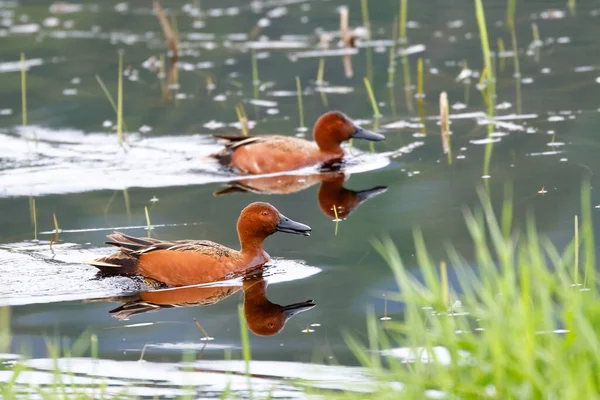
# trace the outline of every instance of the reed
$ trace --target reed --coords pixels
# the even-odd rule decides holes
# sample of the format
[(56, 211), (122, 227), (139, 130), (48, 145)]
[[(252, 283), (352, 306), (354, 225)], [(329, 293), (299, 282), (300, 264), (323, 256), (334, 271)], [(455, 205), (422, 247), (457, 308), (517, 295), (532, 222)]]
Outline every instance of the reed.
[(408, 0), (400, 0), (400, 17), (399, 15), (400, 20), (399, 39), (400, 43), (407, 43), (407, 6)]
[[(475, 0), (476, 17), (480, 33), (483, 59), (485, 68), (487, 75), (487, 85), (486, 83), (488, 106), (487, 105), (488, 112), (488, 118), (493, 119), (495, 108), (495, 80), (491, 54), (489, 44), (487, 28), (483, 6), (481, 0)], [(488, 128), (490, 134), (493, 129), (493, 124), (489, 124)]]
[(338, 232), (338, 227), (340, 220), (339, 216), (338, 215), (337, 207), (334, 203), (333, 208), (335, 219), (335, 230), (334, 235), (337, 236)]
[(128, 193), (128, 189), (123, 189), (123, 194), (126, 212), (126, 214), (131, 220), (131, 215), (130, 198)]
[(418, 58), (417, 71), (417, 89), (418, 101), (423, 102), (424, 95), (423, 86), (423, 62), (422, 58)]
[(441, 260), (440, 265), (440, 269), (441, 291), (441, 298), (445, 306), (448, 307), (449, 303), (449, 287), (447, 269), (446, 262)]
[(513, 30), (514, 28), (514, 23), (516, 11), (516, 0), (508, 0), (507, 3), (506, 19), (505, 23), (507, 27), (508, 30)]
[(0, 352), (4, 353), (8, 353), (10, 351), (11, 343), (11, 308), (7, 306), (2, 306), (4, 307), (0, 307)]
[(37, 215), (36, 202), (35, 198), (31, 197), (30, 198), (30, 204), (32, 220), (34, 228), (34, 241), (37, 242), (38, 240), (38, 234)]
[(575, 16), (576, 14), (576, 0), (568, 0), (568, 6), (571, 16)]
[(574, 284), (578, 284), (579, 270), (579, 230), (578, 217), (576, 214), (574, 217), (574, 271), (573, 280)]
[[(319, 63), (316, 82), (317, 87), (322, 87), (324, 84), (324, 75), (325, 61), (325, 57), (321, 57)], [(328, 107), (328, 100), (327, 96), (325, 92), (321, 90), (320, 94), (322, 101), (324, 107)]]
[(53, 218), (54, 230), (56, 242), (60, 241), (59, 240), (59, 227), (56, 215), (57, 214), (53, 213)]
[(244, 104), (240, 103), (235, 108), (238, 120), (240, 124), (243, 136), (248, 136), (248, 118), (243, 105)]
[(396, 115), (396, 105), (395, 92), (394, 88), (395, 84), (396, 60), (395, 62), (396, 48), (396, 34), (398, 23), (397, 19), (395, 19), (392, 28), (392, 44), (389, 49), (388, 72), (388, 79), (387, 83), (389, 95), (389, 99), (390, 105), (393, 115)]
[(539, 63), (540, 57), (540, 43), (541, 43), (538, 26), (536, 23), (532, 23), (532, 35), (533, 43), (535, 54), (535, 61)]
[(123, 53), (120, 51), (118, 61), (118, 84), (117, 107), (117, 133), (118, 141), (119, 145), (123, 146), (124, 141), (123, 134)]
[(325, 58), (323, 57), (321, 57), (319, 63), (317, 74), (316, 84), (319, 86), (323, 85), (324, 83), (324, 74), (325, 62)]
[[(344, 49), (351, 48), (352, 44), (352, 36), (349, 30), (349, 12), (348, 8), (344, 6), (340, 8), (340, 34), (343, 44)], [(346, 78), (351, 78), (353, 75), (353, 70), (352, 63), (350, 55), (346, 54), (342, 58), (345, 74)]]
[[(23, 52), (21, 52), (21, 77), (22, 111), (22, 124), (23, 136), (26, 140), (28, 139), (26, 130), (27, 130), (28, 119), (27, 118), (27, 67), (26, 60), (25, 56)], [(37, 144), (37, 134), (35, 134), (35, 140)]]
[(296, 76), (296, 86), (297, 94), (298, 108), (300, 124), (300, 128), (304, 129), (305, 128), (304, 121), (304, 111), (302, 95), (302, 90), (300, 78), (299, 76)]
[(244, 373), (248, 379), (248, 387), (250, 391), (250, 398), (253, 398), (252, 393), (250, 380), (251, 376), (250, 367), (251, 357), (251, 353), (249, 337), (247, 323), (245, 317), (244, 310), (241, 304), (238, 308), (238, 316), (240, 324), (240, 331), (241, 337), (242, 351), (244, 362), (245, 368)]
[(412, 112), (414, 108), (413, 105), (413, 92), (411, 78), (410, 66), (408, 57), (405, 55), (402, 56), (403, 74), (404, 85), (405, 99), (406, 105), (409, 112)]
[(259, 79), (258, 66), (255, 49), (251, 49), (251, 57), (252, 75), (253, 95), (255, 99), (259, 99), (258, 98)]
[(151, 235), (151, 231), (152, 227), (151, 224), (148, 209), (146, 205), (144, 208), (146, 221), (147, 227), (147, 236), (150, 237)]
[[(371, 29), (369, 16), (368, 5), (368, 0), (361, 0), (361, 9), (362, 13), (363, 25), (367, 33), (366, 39), (371, 40)], [(366, 60), (366, 74), (369, 80), (373, 82), (373, 70), (372, 49), (370, 46), (365, 48)]]
[(440, 121), (441, 132), (442, 146), (443, 151), (447, 156), (449, 166), (452, 164), (452, 156), (450, 135), (449, 122), (449, 107), (448, 100), (446, 92), (441, 92), (439, 99)]
[(498, 44), (498, 49), (499, 65), (499, 69), (501, 73), (504, 71), (505, 65), (505, 58), (503, 55), (505, 51), (505, 46), (504, 42), (502, 38), (498, 38), (497, 42)]
[(381, 116), (375, 97), (370, 81), (367, 77), (364, 77), (364, 82), (367, 92), (369, 99), (374, 115), (374, 117), (379, 117)]

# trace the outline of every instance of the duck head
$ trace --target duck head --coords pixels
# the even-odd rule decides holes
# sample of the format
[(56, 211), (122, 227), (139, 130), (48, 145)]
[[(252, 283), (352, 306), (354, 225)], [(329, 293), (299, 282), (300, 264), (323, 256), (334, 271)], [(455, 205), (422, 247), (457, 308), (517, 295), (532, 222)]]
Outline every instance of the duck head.
[(332, 153), (338, 153), (343, 154), (341, 143), (353, 138), (374, 141), (380, 141), (386, 139), (383, 135), (364, 129), (356, 124), (342, 112), (336, 111), (332, 111), (324, 114), (319, 118), (315, 124), (313, 131), (313, 135), (314, 139), (321, 151)]
[(348, 216), (365, 201), (387, 191), (387, 187), (383, 186), (377, 186), (370, 189), (356, 191), (347, 189), (343, 186), (346, 176), (342, 173), (335, 174), (323, 179), (318, 194), (318, 200), (320, 208), (324, 214), (332, 218), (336, 218), (344, 219)]
[(311, 228), (307, 225), (294, 221), (280, 213), (275, 207), (270, 204), (261, 202), (255, 202), (243, 209), (237, 223), (237, 230), (243, 250), (246, 244), (261, 245), (263, 240), (276, 232), (282, 232), (309, 236)]
[(311, 300), (306, 301), (285, 306), (273, 303), (266, 298), (266, 281), (261, 277), (245, 280), (243, 285), (244, 295), (244, 312), (248, 327), (253, 333), (259, 336), (272, 336), (278, 334), (284, 327), (287, 321), (293, 316), (299, 313), (312, 309), (316, 304)]

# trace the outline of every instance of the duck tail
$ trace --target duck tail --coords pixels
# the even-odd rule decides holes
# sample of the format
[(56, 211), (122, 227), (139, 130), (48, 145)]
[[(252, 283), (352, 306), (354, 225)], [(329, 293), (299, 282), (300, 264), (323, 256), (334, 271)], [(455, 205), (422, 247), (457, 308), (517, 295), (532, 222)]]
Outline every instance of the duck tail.
[(135, 275), (139, 260), (139, 256), (133, 252), (124, 248), (123, 247), (120, 251), (111, 255), (86, 262), (86, 264), (91, 265), (99, 269), (101, 273), (108, 275)]
[(141, 314), (149, 312), (154, 312), (159, 310), (163, 308), (168, 308), (171, 306), (165, 305), (158, 305), (150, 303), (140, 300), (135, 300), (124, 304), (120, 306), (109, 311), (109, 314), (114, 317), (121, 320), (126, 320), (135, 315)]

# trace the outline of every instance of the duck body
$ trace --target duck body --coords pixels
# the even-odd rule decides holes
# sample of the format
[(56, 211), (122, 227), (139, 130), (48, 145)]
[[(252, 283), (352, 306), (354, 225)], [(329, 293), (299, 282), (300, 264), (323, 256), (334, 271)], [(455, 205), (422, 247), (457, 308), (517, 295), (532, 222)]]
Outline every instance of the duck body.
[(277, 135), (269, 135), (253, 137), (241, 136), (216, 136), (227, 141), (223, 150), (213, 156), (222, 164), (245, 174), (262, 174), (277, 173), (296, 170), (304, 167), (322, 164), (340, 160), (344, 157), (345, 153), (341, 146), (343, 142), (352, 138), (359, 138), (376, 141), (383, 140), (384, 136), (364, 129), (355, 124), (341, 112), (328, 112), (318, 119), (313, 130), (314, 143), (300, 138)]
[(235, 250), (213, 242), (204, 240), (189, 240), (167, 241), (150, 238), (137, 238), (117, 232), (107, 236), (111, 240), (105, 243), (118, 247), (119, 251), (111, 255), (88, 262), (103, 273), (110, 275), (140, 275), (171, 286), (183, 286), (207, 283), (224, 279), (234, 275), (244, 273), (265, 264), (270, 258), (263, 248), (264, 239), (277, 231), (307, 235), (310, 231), (310, 227), (291, 220), (278, 212), (274, 207), (267, 203), (252, 203), (242, 211), (238, 220), (237, 227), (241, 250)]
[(231, 151), (230, 165), (242, 172), (249, 174), (265, 174), (296, 170), (313, 165), (316, 165), (343, 158), (344, 152), (322, 152), (315, 143), (298, 138), (275, 135), (268, 136), (254, 137), (240, 141), (228, 149)]

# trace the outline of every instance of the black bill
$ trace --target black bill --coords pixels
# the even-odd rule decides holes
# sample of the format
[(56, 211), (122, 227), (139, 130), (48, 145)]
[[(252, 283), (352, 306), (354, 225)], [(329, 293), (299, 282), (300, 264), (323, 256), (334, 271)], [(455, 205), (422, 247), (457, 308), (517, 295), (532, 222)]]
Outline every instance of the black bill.
[(314, 300), (307, 300), (307, 301), (299, 303), (297, 303), (282, 307), (282, 311), (285, 315), (287, 319), (298, 313), (306, 311), (311, 309), (317, 305), (312, 301)]
[(362, 139), (368, 140), (371, 141), (380, 141), (385, 139), (385, 136), (382, 135), (365, 129), (359, 126), (355, 126), (355, 130), (351, 136), (351, 138)]
[(279, 218), (280, 220), (276, 227), (276, 231), (295, 234), (300, 234), (306, 236), (310, 236), (311, 228), (307, 225), (294, 221), (283, 215), (279, 213)]

